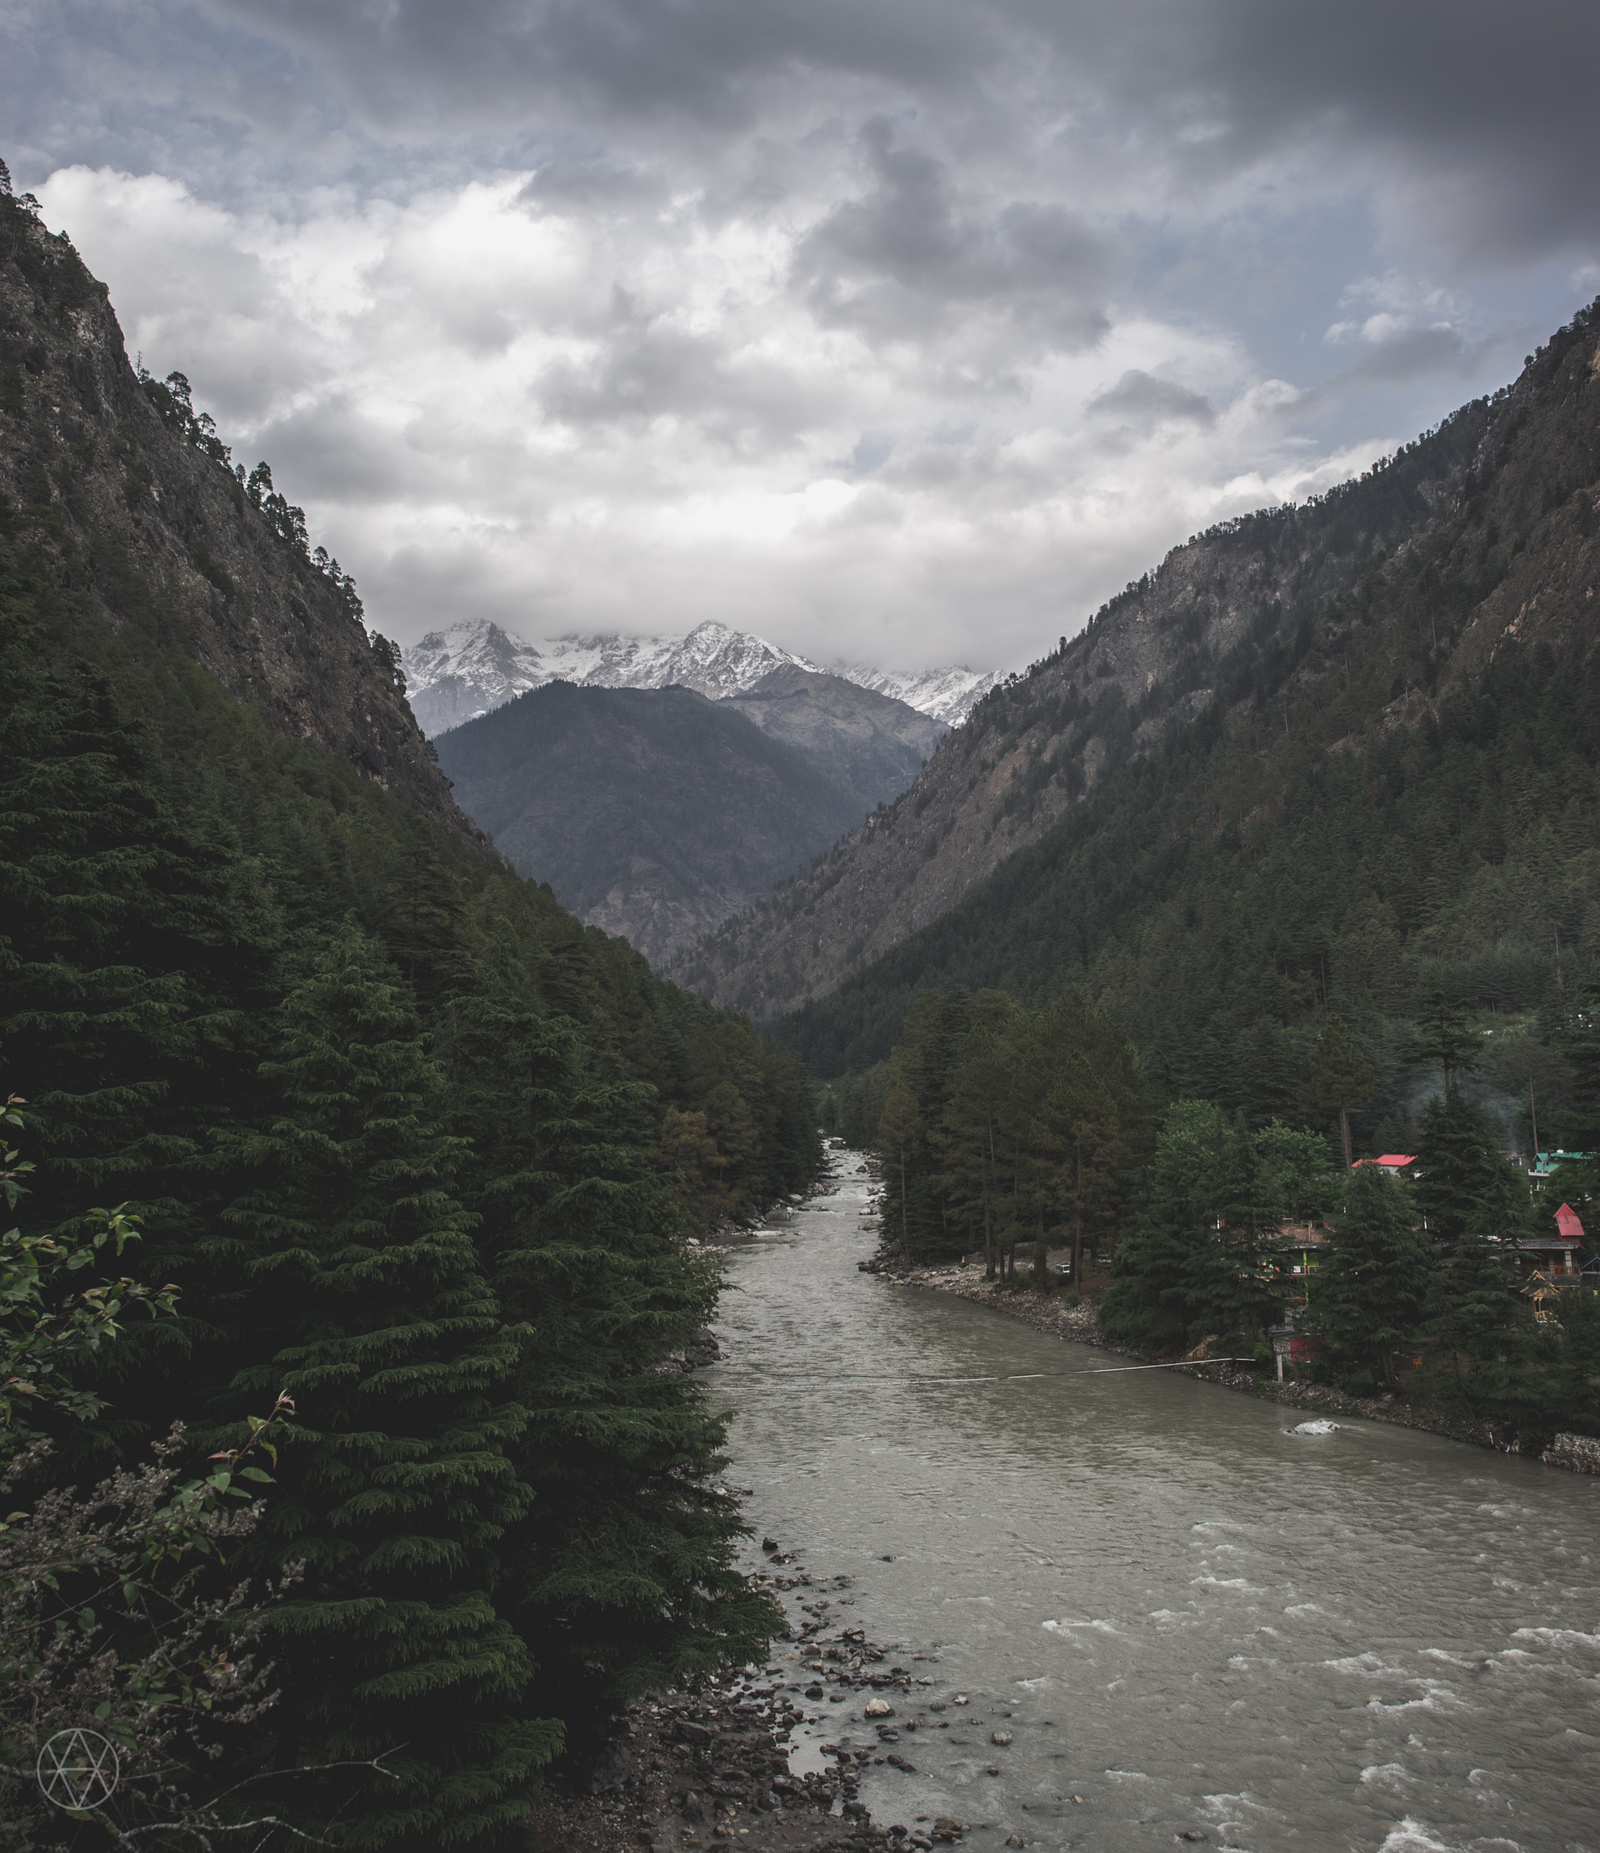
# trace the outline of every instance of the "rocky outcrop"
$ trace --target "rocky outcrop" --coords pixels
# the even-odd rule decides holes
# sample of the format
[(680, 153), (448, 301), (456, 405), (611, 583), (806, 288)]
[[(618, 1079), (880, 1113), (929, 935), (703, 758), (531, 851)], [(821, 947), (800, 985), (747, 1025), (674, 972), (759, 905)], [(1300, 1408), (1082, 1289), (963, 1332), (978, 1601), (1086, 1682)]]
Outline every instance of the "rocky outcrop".
[(24, 202), (0, 196), (0, 496), (11, 512), (9, 546), (43, 557), (84, 643), (95, 628), (144, 636), (156, 649), (180, 648), (280, 734), (313, 742), (429, 817), (466, 836), (479, 837), (455, 804), (406, 703), (391, 657), (370, 642), (352, 594), (331, 564), (310, 558), (287, 506), (281, 523), (262, 510), (207, 427), (167, 388), (147, 389), (131, 366), (106, 287), (91, 276), (65, 237), (50, 235)]

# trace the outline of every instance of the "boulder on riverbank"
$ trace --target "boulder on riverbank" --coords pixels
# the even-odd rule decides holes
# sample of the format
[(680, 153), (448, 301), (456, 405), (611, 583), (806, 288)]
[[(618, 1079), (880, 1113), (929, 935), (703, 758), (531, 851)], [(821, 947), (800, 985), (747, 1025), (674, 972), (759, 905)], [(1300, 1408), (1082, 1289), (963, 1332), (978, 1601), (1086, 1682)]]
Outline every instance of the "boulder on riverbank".
[(1550, 1446), (1543, 1451), (1540, 1458), (1546, 1464), (1585, 1474), (1600, 1474), (1600, 1438), (1564, 1433), (1556, 1435)]

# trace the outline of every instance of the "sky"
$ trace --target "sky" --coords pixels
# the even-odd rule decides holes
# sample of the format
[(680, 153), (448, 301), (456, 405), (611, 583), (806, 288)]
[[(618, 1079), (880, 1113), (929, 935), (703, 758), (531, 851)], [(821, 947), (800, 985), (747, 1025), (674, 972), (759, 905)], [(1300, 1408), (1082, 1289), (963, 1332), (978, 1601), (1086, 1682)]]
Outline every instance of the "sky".
[(1589, 0), (985, 0), (8, 0), (0, 13), (0, 154), (111, 289), (131, 353), (159, 376), (179, 368), (241, 462), (261, 459), (358, 583), (371, 624), (407, 644), (453, 620), (486, 616), (530, 637), (605, 630), (672, 634), (716, 618), (823, 661), (1021, 668), (1190, 534), (1248, 509), (1319, 493), (1516, 374), (1526, 355), (1600, 290), (1600, 9)]

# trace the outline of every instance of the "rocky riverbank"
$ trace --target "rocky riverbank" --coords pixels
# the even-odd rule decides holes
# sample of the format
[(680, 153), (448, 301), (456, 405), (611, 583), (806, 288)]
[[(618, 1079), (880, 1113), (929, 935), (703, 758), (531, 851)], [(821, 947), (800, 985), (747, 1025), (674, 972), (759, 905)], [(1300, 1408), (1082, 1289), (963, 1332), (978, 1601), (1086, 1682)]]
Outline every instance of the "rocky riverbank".
[(859, 1795), (861, 1772), (871, 1764), (917, 1774), (901, 1743), (914, 1746), (917, 1731), (951, 1728), (936, 1715), (968, 1702), (963, 1694), (943, 1700), (930, 1694), (932, 1655), (904, 1653), (905, 1664), (851, 1623), (852, 1578), (813, 1575), (772, 1539), (762, 1540), (766, 1564), (750, 1580), (782, 1604), (790, 1625), (765, 1667), (733, 1671), (695, 1692), (659, 1694), (633, 1707), (612, 1750), (585, 1783), (568, 1775), (552, 1783), (532, 1822), (531, 1845), (540, 1853), (660, 1853), (721, 1846), (747, 1853), (865, 1853), (869, 1847), (904, 1853), (962, 1841), (965, 1825), (952, 1817), (918, 1817), (912, 1790), (906, 1819), (875, 1825)]
[[(1496, 1425), (1457, 1419), (1408, 1396), (1355, 1397), (1332, 1386), (1292, 1380), (1280, 1384), (1257, 1369), (1196, 1359), (1171, 1366), (1196, 1379), (1318, 1415), (1384, 1422), (1507, 1453), (1536, 1452), (1546, 1464), (1584, 1473), (1600, 1473), (1600, 1445), (1587, 1438), (1559, 1435), (1548, 1448), (1524, 1447)], [(1102, 1334), (1093, 1304), (1086, 1300), (1070, 1303), (1068, 1295), (1041, 1292), (1028, 1284), (1014, 1286), (986, 1280), (981, 1262), (918, 1268), (904, 1266), (890, 1251), (882, 1250), (863, 1267), (900, 1285), (953, 1294), (981, 1304), (1069, 1342), (1109, 1351), (1139, 1362), (1157, 1362), (1145, 1354), (1114, 1344)]]

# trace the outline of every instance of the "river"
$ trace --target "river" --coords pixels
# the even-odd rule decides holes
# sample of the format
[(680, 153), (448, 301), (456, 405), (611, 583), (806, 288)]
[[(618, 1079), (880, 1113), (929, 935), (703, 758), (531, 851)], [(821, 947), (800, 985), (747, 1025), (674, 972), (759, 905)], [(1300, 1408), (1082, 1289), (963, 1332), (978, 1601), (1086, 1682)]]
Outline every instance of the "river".
[[(704, 1373), (719, 1403), (734, 1410), (730, 1478), (748, 1489), (751, 1520), (802, 1555), (801, 1569), (850, 1584), (798, 1593), (829, 1598), (831, 1617), (895, 1648), (892, 1659), (932, 1683), (896, 1700), (909, 1774), (871, 1765), (861, 1793), (879, 1824), (962, 1820), (968, 1847), (1172, 1848), (1180, 1838), (1213, 1847), (1429, 1853), (1436, 1849), (1600, 1850), (1600, 1481), (1381, 1424), (1355, 1422), (1322, 1437), (1290, 1433), (1294, 1412), (1162, 1371), (1119, 1371), (1116, 1356), (1063, 1343), (974, 1304), (859, 1273), (876, 1237), (861, 1228), (869, 1191), (854, 1154), (835, 1153), (837, 1188), (733, 1251), (719, 1326), (727, 1362)], [(876, 1747), (857, 1692), (841, 1705), (812, 1704), (795, 1744), (802, 1758), (823, 1738)]]

